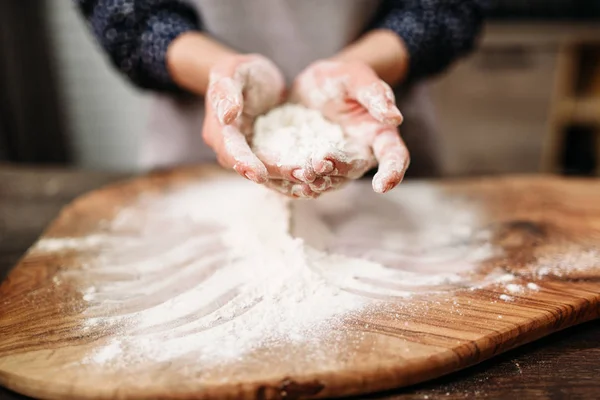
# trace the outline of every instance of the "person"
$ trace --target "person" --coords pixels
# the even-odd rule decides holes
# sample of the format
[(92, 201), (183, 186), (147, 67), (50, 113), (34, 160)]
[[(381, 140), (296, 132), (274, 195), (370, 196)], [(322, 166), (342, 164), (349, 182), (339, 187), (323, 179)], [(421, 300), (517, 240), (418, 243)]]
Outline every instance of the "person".
[[(389, 191), (403, 179), (412, 157), (412, 176), (430, 176), (439, 174), (440, 149), (424, 80), (446, 69), (451, 63), (472, 50), (481, 28), (488, 2), (483, 0), (82, 0), (75, 0), (98, 40), (114, 65), (137, 86), (155, 91), (156, 97), (139, 161), (145, 169), (218, 159), (220, 164), (251, 180), (296, 197), (315, 197), (350, 178), (356, 178), (378, 164), (378, 170), (373, 179), (373, 190), (382, 193)], [(370, 163), (356, 163), (344, 157), (328, 154), (309, 160), (308, 165), (282, 165), (257, 158), (249, 146), (254, 120), (288, 99), (320, 111), (330, 120), (341, 125), (349, 140), (369, 154)], [(397, 131), (404, 117), (402, 136)]]

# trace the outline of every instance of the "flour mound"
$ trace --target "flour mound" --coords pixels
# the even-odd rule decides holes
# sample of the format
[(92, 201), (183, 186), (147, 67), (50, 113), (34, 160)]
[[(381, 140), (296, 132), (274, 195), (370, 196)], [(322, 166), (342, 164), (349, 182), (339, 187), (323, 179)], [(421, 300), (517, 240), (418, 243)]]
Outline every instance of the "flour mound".
[(330, 154), (339, 155), (348, 145), (341, 127), (329, 121), (318, 111), (294, 104), (285, 104), (258, 118), (255, 123), (252, 145), (253, 150), (260, 158), (275, 159), (278, 166), (302, 166), (317, 158)]

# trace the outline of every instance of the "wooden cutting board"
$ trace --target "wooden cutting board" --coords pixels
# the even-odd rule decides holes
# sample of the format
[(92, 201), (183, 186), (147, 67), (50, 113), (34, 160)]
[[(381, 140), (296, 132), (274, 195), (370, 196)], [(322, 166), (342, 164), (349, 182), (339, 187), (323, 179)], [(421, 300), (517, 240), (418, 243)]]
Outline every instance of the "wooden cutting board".
[[(0, 286), (0, 382), (8, 388), (33, 397), (56, 399), (150, 398), (195, 399), (247, 399), (318, 398), (359, 394), (413, 384), (464, 368), (525, 343), (600, 315), (600, 182), (596, 180), (570, 180), (551, 177), (516, 177), (409, 183), (384, 196), (372, 194), (368, 182), (360, 182), (315, 201), (301, 201), (291, 204), (291, 232), (305, 241), (304, 251), (338, 254), (337, 262), (297, 264), (296, 255), (272, 250), (296, 241), (281, 233), (268, 231), (286, 226), (286, 209), (278, 197), (240, 179), (209, 166), (154, 174), (87, 194), (66, 207)], [(280, 262), (281, 281), (260, 275), (265, 265)], [(309, 272), (323, 283), (295, 294)], [(247, 232), (249, 245), (226, 238), (232, 232)], [(257, 223), (248, 224), (247, 215), (256, 216)]]

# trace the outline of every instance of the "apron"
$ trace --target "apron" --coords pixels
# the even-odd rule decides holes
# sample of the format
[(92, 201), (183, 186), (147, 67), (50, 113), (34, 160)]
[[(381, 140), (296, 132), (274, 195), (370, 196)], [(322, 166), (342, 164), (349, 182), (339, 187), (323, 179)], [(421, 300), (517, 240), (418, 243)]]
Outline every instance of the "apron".
[[(314, 61), (330, 57), (361, 35), (372, 21), (379, 5), (378, 0), (188, 0), (196, 9), (202, 21), (204, 31), (223, 43), (243, 53), (259, 53), (272, 60), (282, 71), (288, 84), (308, 65)], [(214, 153), (203, 141), (201, 136), (204, 108), (202, 99), (184, 101), (168, 95), (156, 94), (152, 106), (147, 135), (143, 138), (140, 164), (143, 169), (161, 168), (184, 164), (217, 161)], [(433, 176), (439, 174), (439, 142), (437, 138), (431, 105), (424, 84), (417, 84), (396, 94), (399, 107), (404, 116), (404, 122), (401, 128), (403, 138), (411, 154), (411, 165), (406, 176)]]

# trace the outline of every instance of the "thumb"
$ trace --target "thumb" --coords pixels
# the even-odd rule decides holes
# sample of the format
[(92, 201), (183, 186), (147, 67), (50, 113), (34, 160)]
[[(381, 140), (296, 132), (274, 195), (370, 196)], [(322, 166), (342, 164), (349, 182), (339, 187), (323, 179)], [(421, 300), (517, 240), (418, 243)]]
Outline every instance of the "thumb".
[(252, 151), (244, 135), (233, 125), (226, 125), (222, 130), (223, 148), (222, 146), (220, 157), (225, 163), (241, 175), (248, 179), (261, 184), (267, 181), (268, 173), (265, 166)]
[(211, 106), (219, 122), (223, 125), (228, 125), (232, 123), (241, 115), (244, 104), (242, 84), (232, 76), (223, 76), (217, 72), (212, 74), (207, 94), (207, 100)]

